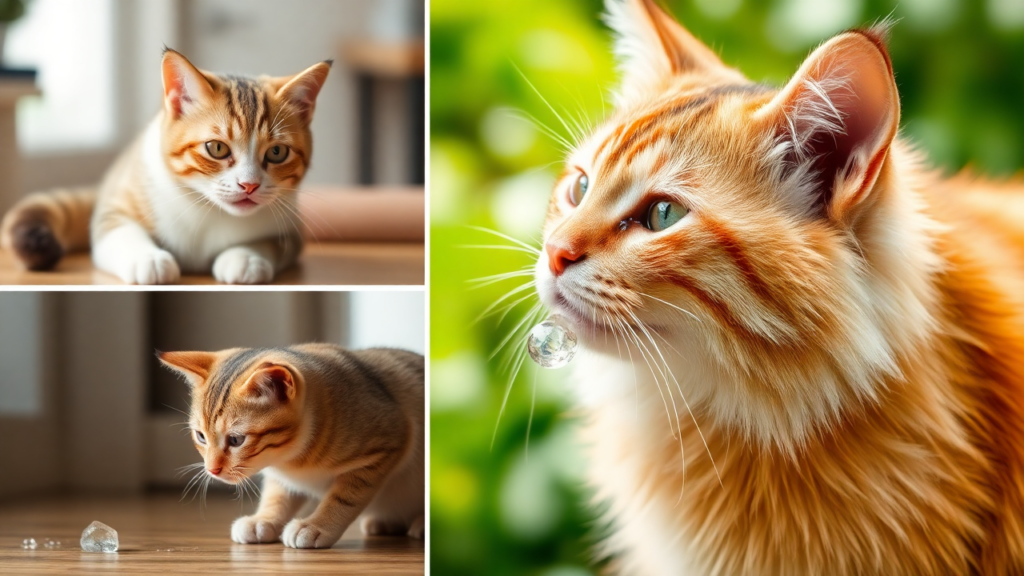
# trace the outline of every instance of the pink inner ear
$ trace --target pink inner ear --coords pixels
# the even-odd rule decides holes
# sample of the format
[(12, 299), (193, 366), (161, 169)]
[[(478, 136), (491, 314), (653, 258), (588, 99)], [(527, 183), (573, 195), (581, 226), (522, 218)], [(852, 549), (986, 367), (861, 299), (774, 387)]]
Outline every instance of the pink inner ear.
[(284, 404), (294, 397), (295, 389), (291, 373), (285, 367), (272, 365), (252, 376), (250, 390), (261, 396), (271, 397)]
[(873, 185), (898, 125), (899, 105), (891, 70), (883, 47), (860, 33), (848, 33), (831, 41), (813, 54), (782, 93), (784, 118), (780, 129), (788, 133), (794, 144), (790, 160), (794, 164), (810, 161), (818, 182), (820, 207), (834, 216), (857, 203)]

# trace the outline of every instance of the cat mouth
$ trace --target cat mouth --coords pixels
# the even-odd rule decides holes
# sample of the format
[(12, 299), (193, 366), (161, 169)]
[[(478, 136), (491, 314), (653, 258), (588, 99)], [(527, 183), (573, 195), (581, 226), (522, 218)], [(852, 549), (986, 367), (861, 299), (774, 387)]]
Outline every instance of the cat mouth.
[(233, 207), (245, 210), (253, 208), (259, 205), (258, 203), (248, 198), (243, 198), (243, 199), (230, 203)]

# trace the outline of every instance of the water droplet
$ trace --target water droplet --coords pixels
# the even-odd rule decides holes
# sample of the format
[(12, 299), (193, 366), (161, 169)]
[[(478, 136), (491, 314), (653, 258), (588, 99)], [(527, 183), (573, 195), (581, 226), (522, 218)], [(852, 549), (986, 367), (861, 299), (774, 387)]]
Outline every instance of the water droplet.
[(528, 352), (533, 360), (542, 367), (554, 369), (563, 367), (571, 361), (577, 351), (578, 341), (576, 335), (565, 319), (559, 315), (553, 315), (530, 330), (527, 343)]

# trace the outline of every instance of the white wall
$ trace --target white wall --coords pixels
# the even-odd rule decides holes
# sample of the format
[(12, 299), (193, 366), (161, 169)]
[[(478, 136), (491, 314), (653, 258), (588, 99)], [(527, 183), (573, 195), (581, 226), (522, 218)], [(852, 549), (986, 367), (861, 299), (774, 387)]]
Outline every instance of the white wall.
[(377, 291), (375, 292), (355, 292), (350, 295), (348, 316), (350, 323), (349, 348), (364, 348), (378, 346), (397, 347), (425, 354), (425, 312), (424, 291), (397, 292), (393, 291)]

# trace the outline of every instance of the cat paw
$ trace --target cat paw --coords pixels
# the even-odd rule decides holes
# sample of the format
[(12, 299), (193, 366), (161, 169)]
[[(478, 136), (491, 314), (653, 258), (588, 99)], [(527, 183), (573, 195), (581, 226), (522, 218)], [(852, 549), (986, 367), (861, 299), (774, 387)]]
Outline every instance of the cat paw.
[(282, 537), (283, 545), (293, 548), (328, 548), (338, 541), (343, 531), (326, 529), (306, 519), (297, 519), (291, 521), (285, 526)]
[(411, 524), (408, 530), (407, 535), (413, 538), (423, 540), (425, 535), (425, 520), (424, 516), (418, 516)]
[(276, 542), (280, 540), (280, 527), (271, 522), (254, 516), (243, 516), (234, 521), (231, 528), (231, 537), (234, 542), (243, 544), (266, 543)]
[(166, 284), (177, 282), (181, 275), (179, 265), (169, 252), (159, 249), (154, 249), (138, 255), (128, 261), (124, 267), (119, 271), (118, 275), (125, 283), (143, 285)]
[(365, 516), (361, 522), (361, 529), (364, 535), (371, 536), (386, 536), (403, 535), (407, 533), (408, 527), (405, 522), (385, 519), (372, 516)]
[(270, 261), (250, 249), (242, 247), (236, 247), (223, 251), (215, 260), (213, 266), (213, 276), (220, 282), (231, 284), (258, 284), (270, 282), (274, 276), (274, 267)]

